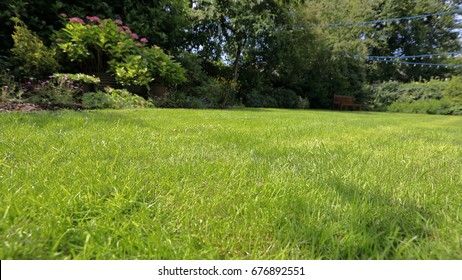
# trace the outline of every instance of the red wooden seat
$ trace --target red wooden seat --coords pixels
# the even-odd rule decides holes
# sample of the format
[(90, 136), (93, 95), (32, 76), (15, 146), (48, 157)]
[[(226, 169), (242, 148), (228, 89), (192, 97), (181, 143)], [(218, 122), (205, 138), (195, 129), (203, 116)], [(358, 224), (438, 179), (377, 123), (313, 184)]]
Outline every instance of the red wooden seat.
[(354, 97), (352, 96), (334, 95), (333, 100), (333, 109), (337, 109), (342, 110), (349, 108), (358, 108), (359, 111), (363, 110), (362, 109), (362, 103), (359, 103), (355, 102)]

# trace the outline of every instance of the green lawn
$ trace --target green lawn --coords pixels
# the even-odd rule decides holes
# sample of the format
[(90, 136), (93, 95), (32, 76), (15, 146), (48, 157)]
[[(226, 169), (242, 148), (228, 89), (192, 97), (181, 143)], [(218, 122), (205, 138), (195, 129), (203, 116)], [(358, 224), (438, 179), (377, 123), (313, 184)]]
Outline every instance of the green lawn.
[(147, 110), (19, 113), (0, 113), (0, 259), (462, 259), (462, 117), (399, 114), (285, 110), (234, 110), (226, 111), (146, 109)]

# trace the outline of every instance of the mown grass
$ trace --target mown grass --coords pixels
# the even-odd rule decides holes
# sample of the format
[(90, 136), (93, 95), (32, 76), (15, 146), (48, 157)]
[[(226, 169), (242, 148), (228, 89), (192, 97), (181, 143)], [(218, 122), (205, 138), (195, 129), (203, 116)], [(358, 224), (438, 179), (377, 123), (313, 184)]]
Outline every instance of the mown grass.
[(0, 259), (462, 259), (462, 117), (372, 113), (276, 110), (238, 110), (226, 111), (153, 109), (147, 110), (77, 112), (69, 111), (22, 114), (0, 113)]

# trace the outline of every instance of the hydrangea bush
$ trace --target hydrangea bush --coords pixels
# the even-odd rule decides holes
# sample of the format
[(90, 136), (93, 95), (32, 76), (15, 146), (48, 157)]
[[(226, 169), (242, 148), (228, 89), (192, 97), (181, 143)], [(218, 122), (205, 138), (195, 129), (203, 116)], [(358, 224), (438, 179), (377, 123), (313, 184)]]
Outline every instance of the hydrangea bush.
[(147, 38), (141, 37), (137, 34), (132, 32), (129, 26), (123, 25), (122, 20), (102, 19), (95, 16), (87, 16), (86, 20), (79, 18), (70, 18), (66, 26), (56, 33), (56, 43), (72, 62), (77, 62), (84, 72), (98, 72), (107, 71), (113, 74), (119, 83), (127, 85), (140, 85), (149, 86), (150, 82), (157, 81), (168, 85), (181, 83), (186, 80), (183, 69), (179, 63), (173, 61), (163, 50), (156, 46), (149, 46)]

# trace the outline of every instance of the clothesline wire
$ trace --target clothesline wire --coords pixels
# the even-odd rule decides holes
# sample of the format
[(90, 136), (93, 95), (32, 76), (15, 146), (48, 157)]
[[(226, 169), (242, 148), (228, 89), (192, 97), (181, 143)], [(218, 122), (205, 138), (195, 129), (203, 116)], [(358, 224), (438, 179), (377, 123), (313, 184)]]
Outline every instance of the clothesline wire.
[(462, 9), (455, 9), (455, 10), (436, 12), (437, 13), (432, 13), (402, 17), (385, 19), (375, 20), (356, 22), (352, 22), (321, 24), (294, 24), (294, 26), (298, 26), (303, 27), (305, 26), (310, 27), (331, 27), (346, 26), (363, 25), (367, 25), (380, 23), (397, 22), (416, 19), (420, 19), (422, 18), (426, 19), (430, 17), (437, 17), (445, 15), (454, 14), (462, 14)]

